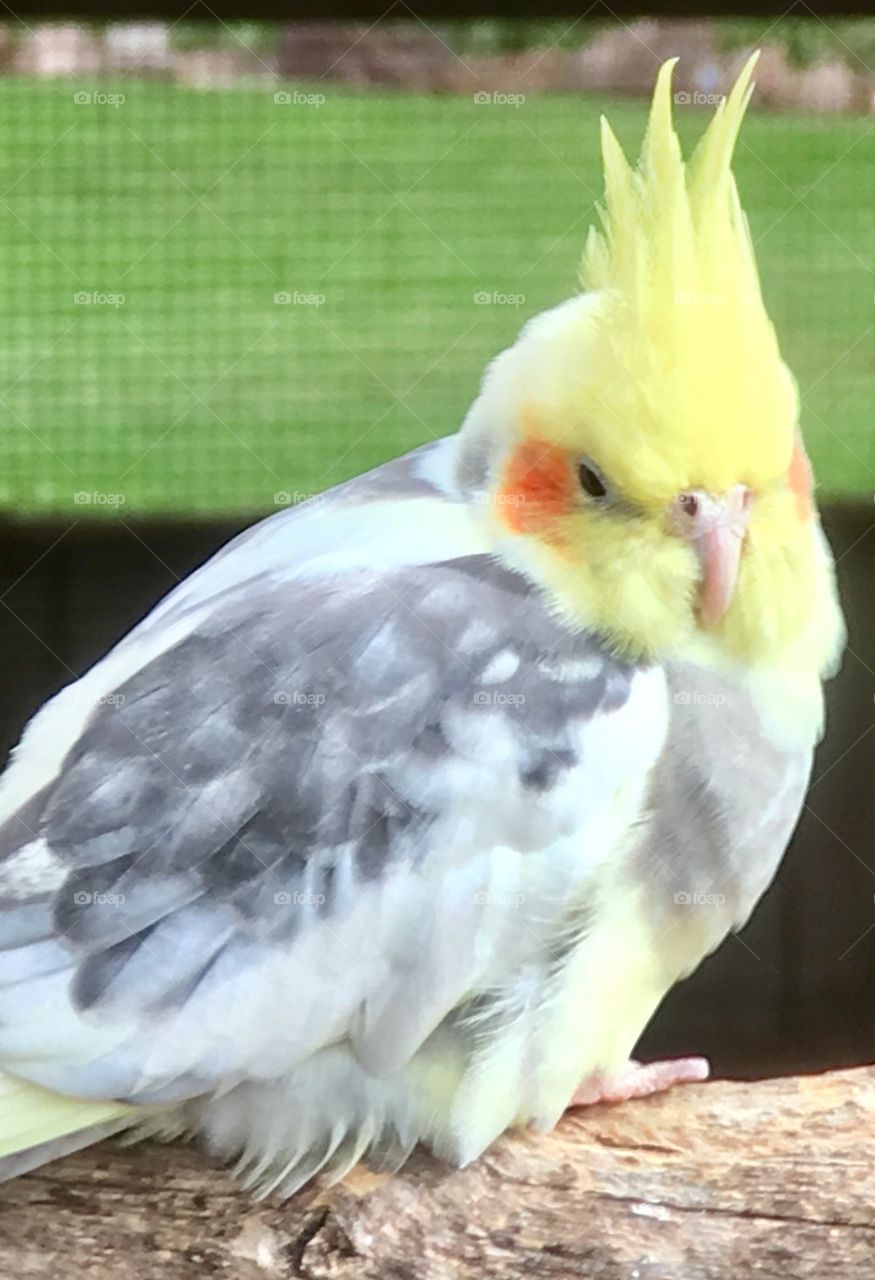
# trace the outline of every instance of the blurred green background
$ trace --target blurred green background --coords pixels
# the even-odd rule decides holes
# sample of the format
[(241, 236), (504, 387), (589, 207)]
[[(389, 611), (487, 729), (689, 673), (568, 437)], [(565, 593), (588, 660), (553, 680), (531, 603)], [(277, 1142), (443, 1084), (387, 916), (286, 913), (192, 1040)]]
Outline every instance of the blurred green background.
[[(472, 92), (436, 94), (284, 78), (199, 89), (155, 78), (86, 76), (0, 79), (0, 220), (2, 224), (0, 397), (3, 431), (0, 507), (25, 513), (248, 512), (307, 495), (458, 426), (484, 367), (529, 317), (574, 291), (579, 252), (601, 190), (597, 117), (605, 110), (629, 152), (637, 152), (645, 114), (644, 100), (577, 93), (526, 93), (524, 102), (478, 101)], [(746, 124), (735, 167), (757, 248), (768, 303), (803, 393), (805, 431), (823, 492), (869, 494), (875, 486), (875, 433), (872, 422), (875, 224), (875, 132), (867, 116), (753, 111)], [(709, 109), (683, 105), (676, 110), (682, 141), (691, 146), (708, 119)], [(259, 27), (247, 38), (256, 51), (264, 34)]]

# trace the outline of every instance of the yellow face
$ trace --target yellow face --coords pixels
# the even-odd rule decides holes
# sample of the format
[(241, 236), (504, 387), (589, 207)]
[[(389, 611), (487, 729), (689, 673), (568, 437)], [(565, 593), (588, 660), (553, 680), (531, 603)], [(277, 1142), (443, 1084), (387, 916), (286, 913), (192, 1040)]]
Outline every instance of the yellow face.
[[(492, 507), (505, 535), (524, 541), (526, 554), (568, 615), (601, 632), (616, 649), (631, 656), (662, 660), (690, 655), (703, 638), (728, 660), (747, 664), (772, 660), (803, 642), (816, 648), (819, 666), (832, 659), (835, 643), (829, 567), (811, 525), (817, 518), (812, 499), (810, 470), (799, 437), (788, 434), (787, 445), (763, 466), (763, 454), (711, 475), (693, 459), (677, 468), (641, 434), (624, 448), (578, 422), (564, 429), (552, 414), (528, 404), (521, 413), (518, 434), (500, 466)], [(736, 521), (737, 557), (718, 617), (703, 618), (703, 583), (714, 566), (702, 553), (696, 525), (685, 519), (690, 494), (698, 494), (700, 507), (719, 513), (732, 493), (740, 495), (729, 516)]]

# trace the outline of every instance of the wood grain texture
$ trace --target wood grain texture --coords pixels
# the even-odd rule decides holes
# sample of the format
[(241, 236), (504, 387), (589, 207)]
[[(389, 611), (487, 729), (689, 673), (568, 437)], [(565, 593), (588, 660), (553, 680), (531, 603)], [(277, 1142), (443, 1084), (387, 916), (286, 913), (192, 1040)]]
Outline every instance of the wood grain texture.
[(746, 1280), (870, 1280), (875, 1274), (875, 1067), (752, 1083), (718, 1082), (682, 1088), (659, 1098), (571, 1113), (552, 1135), (510, 1134), (467, 1170), (451, 1170), (422, 1153), (392, 1179), (357, 1171), (339, 1187), (308, 1192), (286, 1203), (254, 1201), (193, 1147), (144, 1145), (127, 1149), (108, 1142), (5, 1185), (0, 1196), (0, 1276), (24, 1280), (60, 1275), (66, 1280), (293, 1280), (522, 1280)]

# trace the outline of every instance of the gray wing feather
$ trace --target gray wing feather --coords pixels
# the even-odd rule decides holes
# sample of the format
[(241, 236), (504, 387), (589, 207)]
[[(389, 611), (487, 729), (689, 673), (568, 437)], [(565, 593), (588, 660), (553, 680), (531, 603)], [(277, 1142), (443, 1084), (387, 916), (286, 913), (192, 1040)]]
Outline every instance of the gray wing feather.
[[(731, 928), (741, 928), (774, 876), (801, 813), (811, 768), (813, 750), (786, 746), (771, 736), (755, 701), (738, 678), (687, 664), (674, 664), (666, 670), (672, 712), (665, 748), (650, 777), (654, 802), (649, 823), (633, 856), (630, 874), (653, 887), (650, 902), (657, 929), (666, 931), (690, 917), (690, 902), (705, 904), (695, 914), (710, 927), (710, 947), (716, 946)], [(696, 965), (702, 956), (690, 954)]]
[[(217, 1022), (223, 999), (251, 973), (265, 994), (276, 955), (302, 955), (294, 990), (276, 989), (300, 1052), (343, 1033), (372, 1068), (388, 1069), (411, 1054), (465, 991), (478, 920), (466, 874), (465, 852), (495, 846), (543, 848), (552, 836), (549, 792), (578, 762), (579, 725), (626, 702), (633, 671), (554, 619), (527, 581), (479, 555), (440, 564), (280, 585), (266, 578), (235, 591), (199, 627), (132, 676), (98, 707), (52, 783), (0, 831), (0, 1054), (14, 1054), (24, 1073), (56, 1087), (114, 1096), (183, 1097), (244, 1066), (247, 1048)], [(45, 883), (29, 896), (15, 880), (38, 848), (46, 868)], [(452, 851), (439, 885), (423, 886), (423, 868), (439, 843)], [(85, 1026), (97, 1036), (90, 1062), (68, 1063)], [(33, 1000), (58, 1020), (57, 1042), (33, 1025)], [(199, 1042), (184, 1071), (165, 1042)], [(456, 954), (447, 955), (447, 914), (455, 921)]]

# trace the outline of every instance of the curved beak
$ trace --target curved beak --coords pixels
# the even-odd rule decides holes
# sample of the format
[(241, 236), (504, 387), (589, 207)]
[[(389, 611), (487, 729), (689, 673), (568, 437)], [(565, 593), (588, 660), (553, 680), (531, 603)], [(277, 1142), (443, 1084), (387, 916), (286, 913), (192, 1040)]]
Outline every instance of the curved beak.
[(691, 545), (697, 555), (701, 571), (698, 604), (698, 615), (703, 626), (710, 629), (718, 624), (729, 608), (737, 580), (742, 546), (747, 531), (752, 495), (745, 485), (737, 485), (723, 494), (715, 495), (696, 490), (679, 494), (672, 504), (673, 526)]

